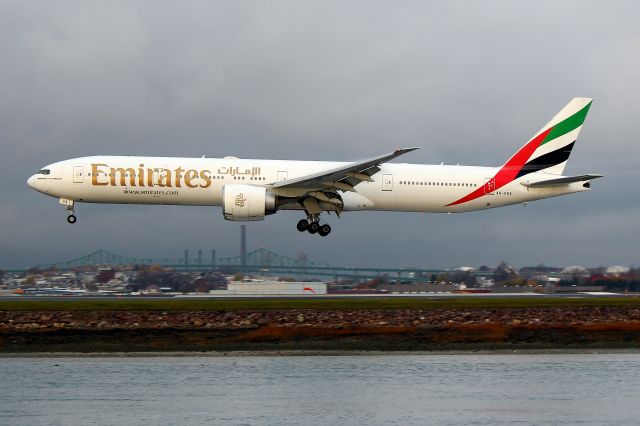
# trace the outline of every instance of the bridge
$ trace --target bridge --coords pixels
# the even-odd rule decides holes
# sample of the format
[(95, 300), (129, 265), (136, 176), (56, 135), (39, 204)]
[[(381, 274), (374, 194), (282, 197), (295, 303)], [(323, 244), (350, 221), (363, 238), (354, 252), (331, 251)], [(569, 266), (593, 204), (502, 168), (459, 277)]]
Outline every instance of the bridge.
[(445, 271), (439, 269), (401, 268), (367, 267), (340, 267), (332, 266), (325, 262), (316, 262), (308, 260), (304, 255), (297, 258), (284, 256), (263, 248), (259, 248), (242, 256), (216, 258), (216, 251), (212, 250), (209, 259), (204, 260), (202, 251), (198, 250), (198, 257), (189, 257), (189, 253), (185, 249), (185, 256), (181, 258), (134, 258), (118, 255), (102, 249), (81, 257), (64, 262), (37, 265), (36, 268), (43, 270), (50, 269), (66, 270), (85, 267), (116, 266), (155, 265), (181, 271), (215, 271), (229, 273), (241, 272), (246, 273), (258, 273), (266, 275), (291, 275), (307, 277), (325, 277), (348, 278), (358, 280), (387, 276), (391, 279), (396, 279), (404, 281), (424, 281), (425, 278)]

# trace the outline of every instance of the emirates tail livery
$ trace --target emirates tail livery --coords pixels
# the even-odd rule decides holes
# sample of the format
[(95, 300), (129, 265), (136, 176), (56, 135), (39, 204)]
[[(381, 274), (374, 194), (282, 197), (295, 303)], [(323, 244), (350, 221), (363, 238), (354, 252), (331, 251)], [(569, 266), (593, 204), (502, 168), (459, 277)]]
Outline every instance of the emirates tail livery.
[(199, 158), (109, 156), (82, 157), (58, 162), (47, 166), (28, 179), (28, 185), (39, 192), (55, 197), (70, 211), (67, 221), (75, 224), (74, 206), (78, 202), (97, 203), (190, 205), (221, 206), (225, 219), (235, 221), (255, 221), (281, 210), (302, 210), (307, 216), (297, 223), (297, 230), (325, 236), (331, 232), (330, 225), (320, 223), (320, 213), (366, 210), (420, 212), (464, 212), (503, 206), (589, 190), (591, 180), (602, 175), (566, 176), (562, 174), (592, 101), (588, 98), (574, 98), (501, 167), (477, 167), (442, 165), (396, 164), (388, 161), (418, 148), (398, 149), (390, 153), (362, 161), (346, 162), (258, 160), (229, 157), (217, 159)]

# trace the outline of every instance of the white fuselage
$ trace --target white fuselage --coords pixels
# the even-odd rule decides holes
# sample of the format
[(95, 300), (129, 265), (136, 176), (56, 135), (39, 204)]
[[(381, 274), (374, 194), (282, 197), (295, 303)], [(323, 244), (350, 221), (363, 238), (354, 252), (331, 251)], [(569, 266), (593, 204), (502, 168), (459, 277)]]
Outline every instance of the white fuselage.
[[(222, 205), (222, 190), (225, 185), (240, 184), (268, 187), (275, 182), (293, 179), (340, 166), (348, 163), (313, 161), (298, 161), (222, 158), (136, 157), (129, 156), (92, 156), (72, 159), (51, 164), (45, 168), (48, 172), (33, 175), (28, 181), (29, 186), (50, 196), (75, 202), (133, 204), (160, 204), (216, 206)], [(482, 195), (472, 200), (454, 205), (448, 205), (485, 186), (500, 168), (439, 165), (425, 165), (398, 163), (380, 164), (380, 171), (373, 176), (371, 182), (364, 181), (355, 186), (355, 192), (343, 193), (344, 211), (371, 210), (382, 211), (433, 212), (463, 212), (515, 204), (587, 190), (581, 183), (542, 188), (530, 188), (522, 184), (550, 176), (542, 172), (528, 174), (492, 192), (484, 190)]]

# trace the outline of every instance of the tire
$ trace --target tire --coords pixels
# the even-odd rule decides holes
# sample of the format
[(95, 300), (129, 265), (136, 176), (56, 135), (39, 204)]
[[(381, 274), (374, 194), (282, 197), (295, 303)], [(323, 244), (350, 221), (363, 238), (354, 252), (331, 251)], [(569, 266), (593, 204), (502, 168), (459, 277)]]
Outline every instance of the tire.
[(307, 220), (303, 219), (297, 223), (297, 230), (301, 232), (303, 232), (307, 230), (309, 226), (309, 224)]
[(67, 217), (67, 219), (68, 223), (72, 224), (76, 223), (77, 219), (75, 215), (72, 214)]
[(318, 232), (320, 236), (324, 237), (330, 234), (331, 230), (331, 229), (330, 225), (326, 224), (325, 224), (321, 226)]
[(320, 228), (320, 225), (316, 222), (311, 222), (309, 225), (308, 231), (310, 234), (314, 234), (318, 232)]

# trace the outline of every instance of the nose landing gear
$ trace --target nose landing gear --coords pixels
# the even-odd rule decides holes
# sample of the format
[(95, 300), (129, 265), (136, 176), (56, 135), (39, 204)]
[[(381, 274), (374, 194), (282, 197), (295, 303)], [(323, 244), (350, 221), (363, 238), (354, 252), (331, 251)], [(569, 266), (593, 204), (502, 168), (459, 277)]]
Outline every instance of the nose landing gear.
[(67, 218), (67, 222), (71, 224), (72, 224), (76, 223), (77, 219), (75, 215), (74, 214), (74, 201), (69, 199), (61, 198), (60, 198), (59, 202), (66, 207), (66, 210), (70, 212), (70, 213)]
[(298, 222), (296, 226), (299, 232), (303, 232), (307, 231), (311, 234), (317, 234), (323, 237), (328, 235), (331, 231), (330, 225), (326, 224), (319, 224), (319, 215), (310, 215), (309, 219), (303, 219)]

